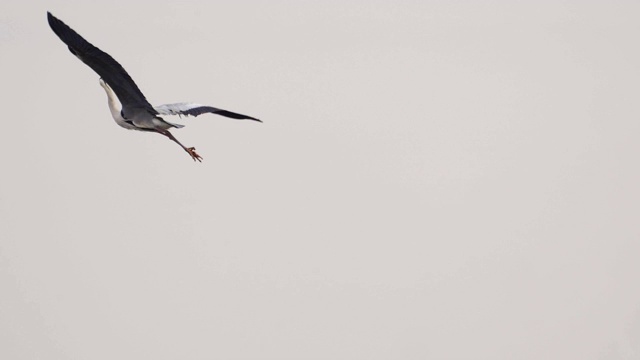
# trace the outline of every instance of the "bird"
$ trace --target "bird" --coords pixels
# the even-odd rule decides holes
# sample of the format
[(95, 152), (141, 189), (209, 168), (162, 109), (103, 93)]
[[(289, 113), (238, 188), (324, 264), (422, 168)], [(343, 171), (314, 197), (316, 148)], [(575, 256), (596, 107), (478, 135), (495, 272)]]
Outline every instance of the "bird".
[(164, 120), (160, 115), (196, 116), (208, 113), (216, 114), (230, 118), (240, 120), (245, 119), (259, 122), (263, 121), (253, 117), (209, 106), (187, 102), (152, 106), (124, 68), (111, 56), (90, 43), (67, 25), (49, 12), (47, 12), (48, 23), (53, 31), (67, 46), (70, 52), (92, 69), (100, 76), (99, 83), (107, 94), (108, 104), (112, 117), (118, 125), (126, 129), (157, 133), (165, 136), (176, 143), (189, 154), (194, 161), (202, 162), (202, 157), (196, 152), (194, 147), (187, 147), (178, 141), (169, 130), (173, 128), (181, 128), (185, 126)]

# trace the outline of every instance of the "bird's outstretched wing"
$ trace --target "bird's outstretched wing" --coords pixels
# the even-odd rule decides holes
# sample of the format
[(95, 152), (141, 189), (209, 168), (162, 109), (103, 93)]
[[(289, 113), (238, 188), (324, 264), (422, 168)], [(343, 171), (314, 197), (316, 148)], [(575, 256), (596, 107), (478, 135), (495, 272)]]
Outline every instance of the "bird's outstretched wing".
[(68, 47), (71, 52), (83, 62), (95, 71), (113, 90), (122, 104), (124, 111), (128, 108), (135, 111), (139, 111), (143, 109), (153, 114), (156, 114), (155, 110), (147, 100), (136, 84), (122, 66), (108, 54), (99, 49), (90, 43), (63, 22), (48, 12), (48, 23), (53, 31)]
[(155, 111), (161, 115), (173, 115), (196, 116), (207, 113), (212, 113), (235, 119), (244, 119), (262, 122), (261, 120), (245, 115), (209, 106), (192, 103), (177, 103), (173, 104), (167, 104), (156, 106)]

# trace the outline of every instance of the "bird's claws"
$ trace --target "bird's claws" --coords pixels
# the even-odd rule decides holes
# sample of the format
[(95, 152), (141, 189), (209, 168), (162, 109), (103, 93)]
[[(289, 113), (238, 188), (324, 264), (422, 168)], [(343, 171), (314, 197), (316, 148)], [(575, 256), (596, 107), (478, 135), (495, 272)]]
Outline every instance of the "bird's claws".
[(196, 159), (198, 162), (202, 162), (202, 157), (198, 154), (195, 152), (195, 148), (193, 147), (191, 147), (186, 149), (187, 151), (194, 161), (195, 163)]

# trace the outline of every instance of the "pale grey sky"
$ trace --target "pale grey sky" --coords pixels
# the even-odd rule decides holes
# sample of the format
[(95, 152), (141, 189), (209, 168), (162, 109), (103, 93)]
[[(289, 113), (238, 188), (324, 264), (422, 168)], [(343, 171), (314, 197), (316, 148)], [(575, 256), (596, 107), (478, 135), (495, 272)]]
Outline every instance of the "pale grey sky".
[[(2, 174), (0, 178), (0, 359), (636, 359), (640, 357), (640, 205), (638, 158), (640, 143), (639, 3), (635, 1), (203, 1), (196, 2), (134, 1), (84, 2), (6, 1), (0, 3), (0, 92), (3, 107)], [(188, 127), (173, 132), (185, 145), (197, 147), (205, 162), (195, 164), (180, 148), (161, 136), (123, 130), (112, 121), (97, 74), (72, 56), (47, 25), (48, 10), (123, 64), (152, 103), (196, 101), (259, 117), (264, 124), (207, 116), (177, 120)]]

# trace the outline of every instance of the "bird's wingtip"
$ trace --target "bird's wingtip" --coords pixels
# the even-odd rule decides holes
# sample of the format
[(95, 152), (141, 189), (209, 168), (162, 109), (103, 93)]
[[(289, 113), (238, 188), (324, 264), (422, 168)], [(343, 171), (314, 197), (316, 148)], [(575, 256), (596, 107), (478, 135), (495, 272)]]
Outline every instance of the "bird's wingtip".
[(47, 11), (47, 19), (50, 25), (51, 24), (56, 22), (60, 22), (60, 20), (55, 17), (51, 12)]
[(259, 119), (249, 116), (243, 115), (245, 116), (244, 119), (248, 120), (257, 121), (255, 122), (260, 122), (262, 123), (263, 121)]

